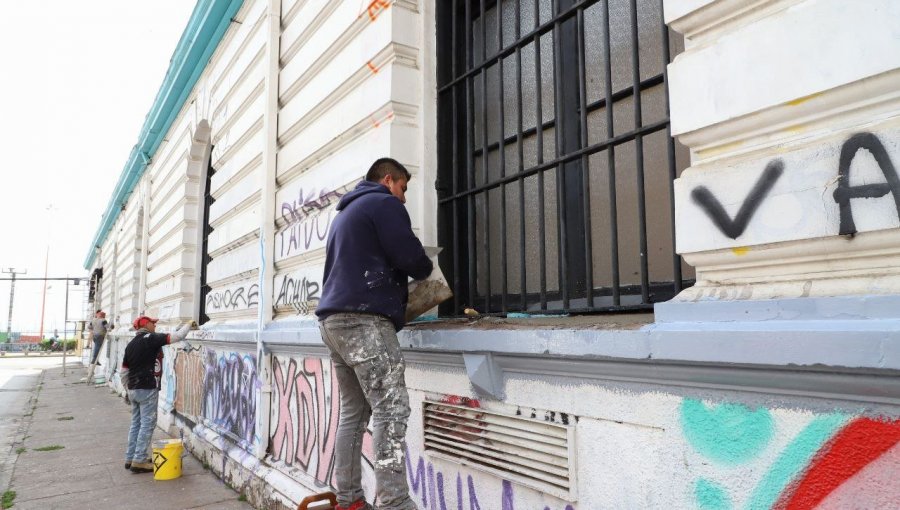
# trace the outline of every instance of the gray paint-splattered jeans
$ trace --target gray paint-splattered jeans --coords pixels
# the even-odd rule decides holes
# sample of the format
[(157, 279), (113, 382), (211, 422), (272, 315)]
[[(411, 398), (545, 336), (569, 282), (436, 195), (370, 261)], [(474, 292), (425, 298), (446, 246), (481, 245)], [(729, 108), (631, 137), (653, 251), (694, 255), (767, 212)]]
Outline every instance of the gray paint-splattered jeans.
[(416, 510), (416, 504), (410, 499), (405, 463), (404, 441), (410, 409), (404, 374), (405, 366), (393, 323), (385, 317), (371, 314), (342, 313), (331, 315), (319, 323), (324, 343), (330, 348), (333, 366), (340, 388), (340, 419), (336, 440), (333, 482), (340, 506), (347, 506), (364, 497), (361, 481), (361, 453), (363, 436), (371, 415), (373, 419), (373, 444), (374, 448), (377, 510)]

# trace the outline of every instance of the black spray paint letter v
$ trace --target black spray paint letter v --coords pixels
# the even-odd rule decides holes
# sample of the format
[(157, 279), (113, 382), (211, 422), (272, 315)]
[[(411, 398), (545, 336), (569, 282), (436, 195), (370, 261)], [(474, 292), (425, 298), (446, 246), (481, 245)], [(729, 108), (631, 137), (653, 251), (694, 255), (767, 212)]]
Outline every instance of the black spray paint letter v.
[(779, 158), (768, 163), (763, 173), (743, 202), (736, 216), (733, 220), (724, 209), (719, 201), (707, 187), (701, 186), (694, 188), (691, 193), (691, 197), (696, 204), (702, 208), (723, 234), (732, 239), (739, 237), (745, 230), (751, 218), (783, 172), (784, 164)]

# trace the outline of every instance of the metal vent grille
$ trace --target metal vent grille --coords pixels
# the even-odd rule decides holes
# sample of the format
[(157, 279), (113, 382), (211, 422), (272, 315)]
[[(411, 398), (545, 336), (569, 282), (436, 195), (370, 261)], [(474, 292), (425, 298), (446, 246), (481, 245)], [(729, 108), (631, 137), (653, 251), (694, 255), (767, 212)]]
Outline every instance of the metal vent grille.
[(574, 434), (573, 427), (516, 416), (509, 416), (486, 411), (482, 409), (425, 401), (423, 407), (423, 427), (425, 451), (434, 456), (494, 474), (503, 478), (570, 501), (575, 501)]

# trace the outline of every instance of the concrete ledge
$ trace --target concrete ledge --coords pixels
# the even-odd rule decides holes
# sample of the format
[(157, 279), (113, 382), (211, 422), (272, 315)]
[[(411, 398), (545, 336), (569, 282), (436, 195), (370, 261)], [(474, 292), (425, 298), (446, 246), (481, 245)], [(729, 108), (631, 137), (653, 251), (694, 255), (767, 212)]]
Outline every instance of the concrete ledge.
[(657, 326), (664, 323), (708, 323), (731, 322), (784, 321), (807, 321), (900, 320), (900, 296), (893, 295), (883, 296), (859, 296), (730, 301), (701, 301), (697, 302), (671, 301), (655, 305), (654, 309)]
[[(560, 377), (617, 383), (649, 384), (660, 387), (661, 391), (670, 392), (675, 388), (694, 388), (755, 393), (770, 398), (774, 395), (857, 402), (867, 404), (900, 405), (900, 371), (882, 371), (876, 372), (847, 369), (842, 370), (825, 367), (782, 367), (701, 363), (680, 363), (668, 361), (589, 358), (580, 359), (556, 357), (494, 354), (493, 358), (503, 372), (539, 376)], [(464, 354), (423, 350), (409, 350), (404, 353), (407, 362), (464, 368)]]
[[(683, 386), (880, 403), (900, 404), (900, 296), (870, 296), (862, 297), (786, 299), (764, 301), (667, 303), (657, 306), (657, 323), (604, 328), (602, 318), (591, 321), (589, 317), (548, 319), (530, 328), (527, 320), (509, 324), (487, 320), (471, 323), (425, 324), (402, 331), (398, 336), (409, 361), (465, 368), (464, 355), (492, 355), (500, 371), (643, 383), (665, 386)], [(261, 333), (267, 353), (328, 357), (314, 319), (280, 320)], [(205, 331), (200, 340), (215, 348), (254, 349), (256, 333), (234, 328)]]
[[(635, 330), (604, 330), (567, 328), (563, 318), (556, 328), (536, 329), (482, 329), (478, 328), (438, 330), (420, 329), (400, 332), (400, 345), (405, 349), (441, 352), (460, 352), (535, 355), (576, 358), (603, 358), (629, 360), (663, 360), (685, 362), (778, 366), (813, 366), (881, 370), (900, 370), (900, 320), (885, 319), (807, 320), (774, 320), (702, 322), (660, 322)], [(309, 329), (262, 333), (267, 351), (291, 353), (314, 352), (327, 354), (317, 329)], [(200, 342), (225, 347), (231, 346), (253, 350), (256, 340), (251, 336), (207, 331)]]

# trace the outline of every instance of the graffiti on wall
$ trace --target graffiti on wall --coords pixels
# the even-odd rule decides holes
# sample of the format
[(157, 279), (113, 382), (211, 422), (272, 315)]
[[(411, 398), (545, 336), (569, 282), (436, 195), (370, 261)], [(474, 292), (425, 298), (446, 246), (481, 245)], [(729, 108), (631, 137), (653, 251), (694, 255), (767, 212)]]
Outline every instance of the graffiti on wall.
[(276, 277), (276, 296), (274, 304), (275, 308), (286, 306), (290, 306), (297, 314), (304, 315), (310, 314), (317, 306), (320, 296), (321, 285), (309, 275), (293, 274)]
[(257, 282), (250, 284), (244, 284), (223, 289), (216, 289), (212, 291), (207, 295), (205, 303), (205, 309), (206, 313), (211, 313), (249, 309), (257, 306), (258, 302), (259, 286)]
[[(388, 0), (371, 0), (365, 8), (364, 13), (368, 15), (369, 19), (373, 22), (379, 17), (381, 13), (389, 7), (391, 2)], [(362, 17), (362, 13), (358, 16)]]
[(324, 247), (332, 220), (336, 213), (335, 207), (340, 199), (357, 185), (358, 181), (354, 181), (349, 184), (332, 189), (310, 189), (306, 191), (302, 188), (298, 191), (298, 197), (290, 201), (282, 202), (280, 211), (281, 219), (286, 226), (280, 230), (276, 236), (276, 261)]
[[(271, 459), (288, 467), (300, 469), (313, 477), (321, 484), (331, 484), (337, 428), (340, 417), (340, 398), (339, 387), (330, 360), (316, 357), (298, 358), (276, 356), (273, 362), (273, 392), (270, 446)], [(421, 504), (420, 508), (431, 510), (461, 509), (474, 510), (493, 508), (504, 510), (516, 510), (515, 488), (511, 482), (492, 477), (479, 477), (459, 471), (445, 472), (418, 454), (407, 451), (406, 464), (411, 493)], [(373, 477), (373, 452), (371, 431), (367, 431), (363, 439), (363, 477), (371, 481)], [(575, 510), (572, 505), (564, 503), (555, 507), (543, 506), (538, 510)], [(465, 399), (465, 402), (447, 401), (477, 407), (477, 401)], [(519, 509), (535, 508), (520, 502)]]
[(176, 412), (195, 420), (201, 415), (203, 398), (203, 379), (204, 375), (203, 356), (199, 350), (192, 351), (178, 351), (175, 360), (175, 374), (177, 386), (174, 404)]
[(784, 165), (781, 160), (774, 160), (767, 165), (763, 173), (743, 202), (736, 216), (732, 219), (718, 200), (706, 186), (698, 186), (692, 190), (691, 195), (692, 200), (705, 211), (711, 220), (723, 234), (732, 239), (736, 239), (743, 233), (756, 211), (783, 173)]
[[(875, 508), (891, 508), (900, 503), (900, 485), (890, 481), (900, 477), (900, 420), (885, 421), (866, 417), (855, 417), (837, 413), (813, 416), (782, 448), (772, 447), (779, 432), (779, 423), (770, 411), (764, 408), (750, 409), (744, 405), (724, 403), (710, 407), (697, 400), (685, 399), (679, 409), (681, 427), (687, 443), (704, 461), (723, 468), (723, 480), (734, 479), (736, 469), (758, 462), (761, 457), (769, 464), (749, 494), (737, 494), (712, 477), (698, 477), (693, 483), (693, 496), (698, 508), (706, 510), (721, 510), (744, 507), (750, 509)], [(738, 504), (741, 497), (747, 498), (744, 504)]]
[[(415, 464), (411, 461), (413, 455), (407, 450), (406, 460), (407, 476), (411, 494), (417, 503), (421, 502), (420, 508), (427, 510), (445, 510), (449, 509), (464, 510), (479, 510), (484, 509), (515, 510), (517, 506), (513, 482), (492, 477), (475, 477), (457, 470), (455, 473), (442, 471), (431, 462), (420, 456)], [(542, 510), (575, 510), (575, 505), (564, 503), (554, 507), (548, 506), (539, 507), (519, 502), (518, 508), (527, 510), (544, 508)], [(488, 483), (499, 484), (499, 487), (484, 487)]]
[(288, 466), (302, 469), (321, 483), (330, 483), (337, 430), (340, 413), (340, 396), (337, 381), (330, 361), (319, 358), (287, 358), (275, 357), (273, 364), (273, 388), (271, 452), (273, 460), (283, 462)]
[[(838, 206), (840, 218), (837, 232), (841, 235), (852, 235), (858, 233), (853, 217), (853, 199), (881, 198), (891, 193), (898, 219), (900, 219), (900, 176), (883, 143), (875, 134), (867, 132), (855, 134), (846, 140), (841, 146), (836, 175), (837, 186), (832, 193), (832, 198)], [(784, 164), (781, 159), (775, 159), (767, 164), (762, 174), (742, 203), (735, 217), (731, 218), (715, 195), (705, 186), (697, 186), (691, 192), (691, 199), (707, 216), (723, 235), (735, 240), (743, 234), (754, 215), (784, 172)], [(850, 184), (851, 163), (863, 150), (871, 154), (885, 179), (883, 183)]]
[(227, 352), (220, 353), (205, 347), (202, 417), (220, 431), (229, 435), (244, 447), (254, 443), (256, 420), (256, 395), (260, 384), (256, 372), (256, 355), (249, 353)]
[[(840, 221), (839, 234), (844, 235), (851, 235), (857, 232), (852, 212), (851, 198), (878, 198), (892, 193), (899, 220), (900, 218), (900, 176), (880, 139), (875, 134), (863, 132), (850, 137), (843, 145), (841, 149), (838, 172), (839, 176), (838, 186), (833, 195), (834, 200), (838, 203), (840, 212)], [(866, 184), (854, 186), (850, 186), (850, 166), (857, 155), (863, 148), (872, 154), (885, 178), (885, 183)]]
[(332, 208), (315, 213), (300, 220), (280, 232), (276, 241), (279, 259), (301, 254), (324, 246), (333, 216), (336, 211)]
[(175, 372), (175, 361), (176, 351), (170, 347), (164, 349), (164, 354), (162, 359), (161, 390), (163, 398), (163, 409), (170, 412), (174, 407), (175, 398), (177, 393), (176, 388), (177, 382)]

